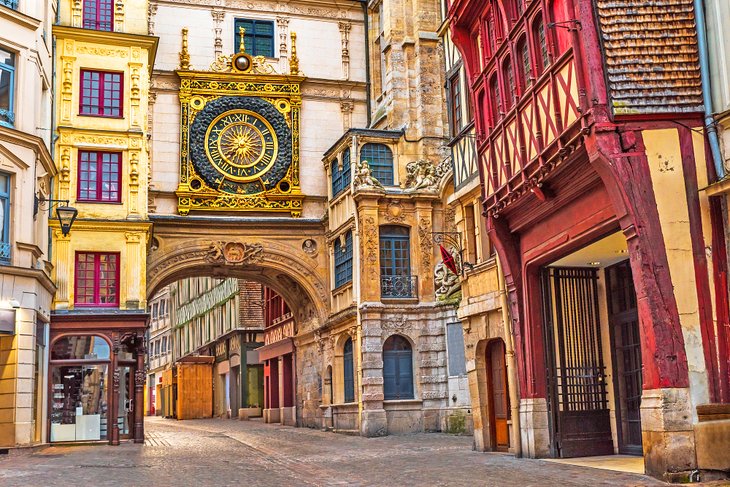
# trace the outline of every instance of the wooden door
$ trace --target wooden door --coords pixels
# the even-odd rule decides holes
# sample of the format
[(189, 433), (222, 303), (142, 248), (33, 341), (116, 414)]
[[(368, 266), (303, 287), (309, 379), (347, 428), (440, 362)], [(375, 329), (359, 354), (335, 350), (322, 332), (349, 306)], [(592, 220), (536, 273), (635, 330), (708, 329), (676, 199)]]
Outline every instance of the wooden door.
[(617, 433), (620, 453), (639, 455), (643, 454), (640, 413), (640, 408), (642, 389), (642, 358), (636, 297), (630, 265), (627, 260), (606, 269), (608, 310), (611, 329), (614, 387), (615, 394)]
[(507, 451), (510, 445), (509, 438), (508, 420), (510, 419), (510, 409), (507, 385), (507, 377), (505, 359), (505, 343), (500, 339), (491, 341), (487, 347), (488, 380), (490, 405), (490, 418), (493, 449), (499, 451)]
[(593, 268), (545, 268), (543, 272), (544, 323), (549, 415), (551, 435), (551, 453), (558, 458), (614, 454), (608, 405), (598, 306), (597, 270)]

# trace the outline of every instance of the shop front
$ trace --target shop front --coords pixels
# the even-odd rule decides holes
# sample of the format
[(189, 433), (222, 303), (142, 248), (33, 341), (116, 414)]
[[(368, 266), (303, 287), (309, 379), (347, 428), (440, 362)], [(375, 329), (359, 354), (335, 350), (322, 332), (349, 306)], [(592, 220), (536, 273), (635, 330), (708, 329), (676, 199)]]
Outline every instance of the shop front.
[(258, 349), (259, 358), (264, 364), (264, 420), (268, 423), (280, 423), (288, 425), (296, 425), (295, 389), (295, 349), (293, 337), (296, 331), (294, 318), (290, 315), (282, 321), (265, 329), (264, 338), (265, 345)]
[(113, 445), (119, 444), (120, 440), (133, 440), (139, 443), (144, 442), (143, 419), (144, 391), (145, 382), (144, 361), (145, 354), (144, 339), (146, 315), (140, 314), (132, 319), (126, 316), (121, 321), (118, 316), (108, 317), (66, 316), (52, 316), (49, 376), (49, 442), (72, 442), (107, 441)]

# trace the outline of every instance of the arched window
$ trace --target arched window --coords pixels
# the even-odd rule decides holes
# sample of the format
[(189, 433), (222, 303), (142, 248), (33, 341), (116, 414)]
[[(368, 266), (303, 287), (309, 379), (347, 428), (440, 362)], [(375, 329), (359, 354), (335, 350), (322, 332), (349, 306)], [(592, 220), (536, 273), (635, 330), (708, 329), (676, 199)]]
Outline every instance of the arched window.
[(414, 296), (415, 288), (415, 278), (411, 276), (410, 259), (410, 246), (409, 229), (404, 227), (388, 225), (380, 227), (380, 263), (381, 285), (381, 298), (405, 298)]
[(77, 336), (64, 336), (55, 341), (51, 349), (51, 360), (110, 360), (110, 348), (108, 342), (103, 338), (99, 336), (87, 335), (81, 335)]
[(511, 60), (508, 56), (504, 61), (502, 65), (502, 70), (505, 87), (505, 97), (504, 103), (505, 107), (505, 111), (509, 111), (512, 107), (514, 98), (516, 97), (514, 78)]
[(518, 57), (516, 60), (518, 64), (518, 71), (520, 79), (520, 85), (521, 93), (523, 93), (531, 84), (532, 79), (529, 47), (526, 36), (523, 35), (517, 42), (516, 53)]
[(546, 37), (545, 28), (542, 17), (541, 15), (536, 17), (532, 29), (535, 46), (536, 57), (535, 64), (538, 76), (541, 75), (550, 63), (549, 54)]
[(383, 144), (371, 143), (367, 143), (361, 148), (360, 161), (367, 161), (372, 171), (372, 175), (384, 186), (392, 186), (394, 183), (393, 172), (393, 157), (392, 152), (389, 147)]
[(343, 356), (343, 370), (344, 378), (343, 376), (344, 390), (344, 402), (348, 403), (350, 402), (354, 402), (354, 374), (353, 351), (353, 342), (351, 338), (348, 338), (344, 345)]
[(414, 399), (412, 351), (410, 343), (403, 337), (399, 335), (393, 335), (385, 341), (383, 348), (383, 363), (384, 397), (385, 400)]
[(492, 115), (492, 125), (496, 125), (500, 119), (503, 111), (502, 102), (498, 80), (496, 73), (492, 75), (489, 83), (490, 107)]

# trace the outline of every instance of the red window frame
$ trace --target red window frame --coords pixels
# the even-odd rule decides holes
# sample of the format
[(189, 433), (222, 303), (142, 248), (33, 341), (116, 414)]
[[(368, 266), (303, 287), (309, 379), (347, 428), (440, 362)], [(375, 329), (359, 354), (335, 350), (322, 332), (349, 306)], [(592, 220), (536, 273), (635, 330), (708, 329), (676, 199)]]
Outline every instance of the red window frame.
[(114, 31), (114, 0), (83, 0), (82, 23), (84, 29), (90, 29), (102, 31)]
[[(121, 203), (122, 170), (122, 152), (113, 152), (78, 150), (78, 158), (77, 201), (82, 202), (111, 203)], [(91, 163), (95, 164), (95, 169), (91, 169)]]
[[(124, 72), (119, 72), (82, 69), (80, 73), (80, 82), (79, 111), (79, 115), (113, 118), (123, 118), (124, 109)], [(118, 84), (118, 89), (106, 89), (107, 82)], [(93, 75), (98, 75), (98, 80), (93, 79)], [(89, 74), (88, 83), (84, 77)], [(118, 101), (117, 106), (113, 106), (114, 101)], [(113, 103), (107, 107), (107, 102)], [(92, 86), (95, 81), (97, 86)]]
[[(118, 307), (119, 303), (120, 263), (120, 254), (116, 252), (97, 252), (77, 251), (75, 255), (75, 288), (74, 303), (76, 307)], [(112, 269), (104, 269), (102, 264), (109, 263), (112, 257)], [(113, 270), (113, 275), (104, 277), (103, 272)]]

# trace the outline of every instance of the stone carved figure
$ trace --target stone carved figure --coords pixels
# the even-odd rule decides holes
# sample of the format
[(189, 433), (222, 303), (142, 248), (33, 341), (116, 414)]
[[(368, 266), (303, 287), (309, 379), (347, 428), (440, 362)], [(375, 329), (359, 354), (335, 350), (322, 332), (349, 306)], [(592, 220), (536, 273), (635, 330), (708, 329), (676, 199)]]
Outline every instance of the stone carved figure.
[(366, 160), (363, 160), (359, 162), (355, 162), (356, 173), (354, 179), (354, 183), (355, 189), (384, 189), (382, 185), (372, 174), (372, 170)]
[[(445, 302), (458, 301), (461, 297), (461, 282), (457, 274), (454, 274), (442, 261), (436, 265), (434, 275), (434, 284), (435, 294), (438, 301)], [(454, 257), (457, 269), (461, 269), (461, 258), (453, 247), (449, 249)]]
[(436, 173), (436, 167), (427, 160), (419, 160), (407, 164), (406, 167), (407, 174), (405, 184), (405, 190), (411, 192), (420, 190), (429, 191), (437, 191), (439, 180)]

